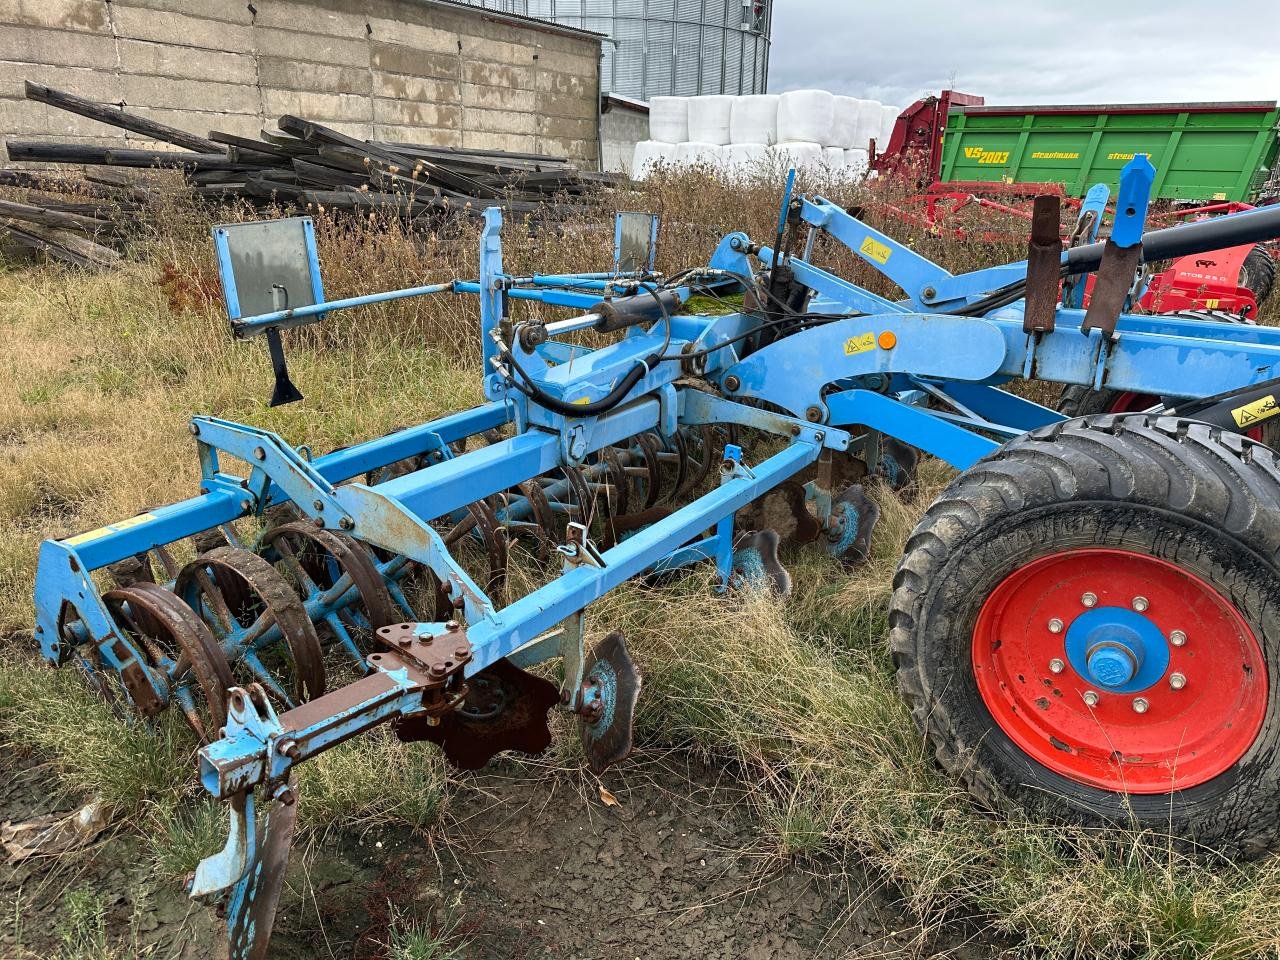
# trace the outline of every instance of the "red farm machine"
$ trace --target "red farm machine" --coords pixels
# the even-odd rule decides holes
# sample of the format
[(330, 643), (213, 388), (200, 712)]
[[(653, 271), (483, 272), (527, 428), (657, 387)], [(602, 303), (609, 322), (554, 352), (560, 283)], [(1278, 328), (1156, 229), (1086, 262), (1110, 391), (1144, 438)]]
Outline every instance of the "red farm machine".
[[(1011, 232), (960, 215), (977, 210), (1030, 221), (1032, 199), (1044, 195), (1058, 196), (1065, 208), (1079, 210), (1094, 183), (1116, 184), (1122, 168), (1138, 153), (1148, 154), (1161, 172), (1154, 187), (1152, 222), (1169, 224), (1245, 211), (1280, 198), (1280, 111), (1274, 101), (1253, 102), (1095, 106), (986, 106), (982, 97), (949, 90), (921, 99), (902, 112), (883, 151), (873, 151), (872, 169), (888, 181), (916, 191), (904, 201), (885, 204), (891, 214), (917, 227), (958, 237), (1005, 238)], [(1176, 259), (1152, 275), (1136, 306), (1161, 314), (1205, 311), (1249, 320), (1271, 293), (1276, 276), (1275, 252), (1263, 246), (1249, 245)]]

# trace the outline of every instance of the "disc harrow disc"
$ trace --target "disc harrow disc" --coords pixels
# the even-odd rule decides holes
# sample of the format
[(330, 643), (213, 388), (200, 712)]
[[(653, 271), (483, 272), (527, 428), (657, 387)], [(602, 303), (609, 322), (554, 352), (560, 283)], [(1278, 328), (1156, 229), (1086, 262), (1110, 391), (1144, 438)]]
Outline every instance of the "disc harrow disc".
[(804, 485), (794, 480), (788, 480), (773, 489), (738, 512), (735, 522), (744, 530), (774, 530), (786, 543), (805, 544), (817, 540), (821, 532), (821, 525), (809, 510), (806, 501), (807, 494)]
[[(294, 589), (284, 577), (262, 557), (240, 548), (222, 547), (198, 557), (179, 572), (175, 582), (175, 593), (203, 618), (232, 662), (243, 663), (262, 684), (287, 707), (322, 696), (326, 686), (322, 649), (316, 631)], [(292, 675), (289, 684), (280, 684), (261, 659), (268, 653), (287, 654), (285, 666)], [(244, 597), (239, 607), (232, 606), (223, 588), (230, 584), (232, 597)]]
[(861, 565), (869, 558), (874, 531), (880, 516), (880, 508), (866, 493), (861, 484), (854, 484), (845, 489), (834, 501), (826, 545), (828, 552), (850, 565)]
[(424, 718), (401, 719), (393, 724), (396, 734), (403, 742), (427, 741), (439, 744), (447, 760), (459, 769), (472, 770), (483, 768), (496, 754), (510, 750), (533, 756), (540, 755), (552, 742), (547, 717), (548, 711), (559, 702), (559, 692), (553, 684), (516, 667), (503, 658), (467, 680), (468, 694), (460, 706), (433, 725)]
[(642, 676), (629, 654), (622, 634), (615, 632), (602, 640), (589, 655), (585, 664), (579, 719), (582, 744), (589, 768), (597, 774), (626, 759), (633, 750), (633, 727), (635, 708), (642, 685)]
[(790, 595), (792, 584), (790, 575), (778, 558), (780, 535), (771, 528), (745, 535), (737, 542), (732, 559), (731, 585), (758, 590), (767, 590), (780, 597)]
[[(401, 620), (384, 582), (369, 554), (355, 541), (345, 535), (315, 527), (305, 521), (281, 525), (267, 532), (259, 548), (270, 558), (277, 558), (293, 582), (301, 600), (327, 611), (324, 621), (328, 629), (360, 664), (364, 659), (351, 634), (351, 628), (366, 634)], [(347, 596), (353, 588), (356, 596)]]
[(103, 599), (116, 624), (147, 657), (149, 668), (165, 675), (170, 687), (170, 698), (177, 701), (191, 726), (203, 743), (216, 737), (227, 717), (227, 691), (233, 684), (232, 673), (225, 657), (205, 624), (171, 592), (153, 583), (142, 581), (107, 592)]

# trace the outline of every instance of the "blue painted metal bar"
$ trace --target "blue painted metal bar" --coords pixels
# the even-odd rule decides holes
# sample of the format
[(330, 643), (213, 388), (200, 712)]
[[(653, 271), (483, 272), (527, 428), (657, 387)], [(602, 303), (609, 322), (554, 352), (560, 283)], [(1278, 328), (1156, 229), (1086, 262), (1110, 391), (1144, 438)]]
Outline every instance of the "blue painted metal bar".
[(933, 384), (944, 393), (987, 420), (1015, 429), (1019, 433), (1028, 431), (1067, 419), (1063, 414), (995, 387), (956, 381)]
[(761, 495), (791, 477), (817, 459), (821, 446), (796, 442), (751, 470), (751, 476), (737, 477), (603, 553), (604, 568), (582, 565), (503, 609), (497, 616), (468, 627), (468, 637), (473, 647), (473, 659), (466, 668), (469, 676), (526, 644), (630, 578), (637, 575)]
[(853, 390), (835, 394), (826, 399), (832, 423), (843, 425), (861, 425), (885, 433), (935, 456), (963, 470), (997, 448), (999, 444), (939, 418), (929, 411), (905, 404), (884, 395), (864, 390)]
[(415, 297), (451, 292), (457, 292), (453, 281), (360, 296), (279, 311), (231, 321), (234, 335), (239, 338), (247, 338), (263, 332), (270, 328), (337, 311)]

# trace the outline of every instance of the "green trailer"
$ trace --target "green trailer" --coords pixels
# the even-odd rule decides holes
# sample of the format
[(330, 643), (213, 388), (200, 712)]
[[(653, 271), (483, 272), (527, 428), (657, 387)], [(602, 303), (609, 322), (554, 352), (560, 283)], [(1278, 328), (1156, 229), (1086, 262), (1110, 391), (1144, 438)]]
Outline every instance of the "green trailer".
[(1121, 169), (1139, 153), (1148, 154), (1159, 172), (1153, 196), (1169, 201), (1200, 202), (1222, 201), (1253, 202), (1277, 177), (1279, 109), (1275, 101), (1263, 102), (1086, 106), (952, 106), (946, 118), (938, 185), (973, 183), (1058, 183), (1069, 197), (1082, 197), (1093, 183), (1107, 183), (1115, 190)]

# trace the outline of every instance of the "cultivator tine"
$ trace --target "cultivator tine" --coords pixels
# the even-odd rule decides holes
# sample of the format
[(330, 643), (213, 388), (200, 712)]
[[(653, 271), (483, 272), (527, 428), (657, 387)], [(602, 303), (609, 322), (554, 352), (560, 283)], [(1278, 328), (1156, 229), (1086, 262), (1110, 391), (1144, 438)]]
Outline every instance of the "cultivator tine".
[(245, 873), (232, 892), (227, 914), (229, 960), (265, 960), (278, 904), (282, 892), (297, 820), (296, 785), (291, 780), (287, 787), (287, 801), (276, 801), (265, 817), (254, 857), (249, 862)]
[(1148, 159), (1141, 156), (1124, 167), (1118, 188), (1115, 218), (1111, 237), (1106, 241), (1089, 305), (1082, 326), (1082, 332), (1101, 331), (1107, 338), (1111, 338), (1134, 286), (1143, 257), (1143, 231), (1155, 170)]
[(1054, 331), (1062, 274), (1061, 197), (1054, 195), (1040, 195), (1034, 199), (1031, 234), (1029, 244), (1024, 321), (1024, 332), (1029, 333), (1046, 333)]
[(510, 750), (532, 756), (541, 755), (552, 740), (547, 718), (548, 711), (560, 702), (559, 690), (553, 684), (518, 668), (505, 658), (469, 678), (467, 695), (458, 708), (439, 718), (416, 717), (397, 720), (392, 727), (403, 742), (427, 741), (439, 744), (446, 759), (460, 770), (482, 769), (496, 754)]
[(634, 712), (642, 684), (642, 677), (630, 655), (622, 634), (614, 632), (599, 642), (586, 660), (578, 710), (581, 738), (588, 766), (597, 775), (625, 759), (632, 753)]

